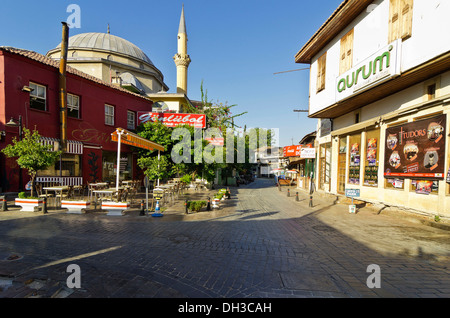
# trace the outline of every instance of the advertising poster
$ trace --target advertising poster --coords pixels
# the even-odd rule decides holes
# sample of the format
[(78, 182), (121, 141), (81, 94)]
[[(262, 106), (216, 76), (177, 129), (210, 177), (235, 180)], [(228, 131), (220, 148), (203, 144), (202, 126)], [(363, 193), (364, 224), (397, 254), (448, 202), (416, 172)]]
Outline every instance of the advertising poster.
[(404, 124), (386, 129), (385, 158), (385, 166), (384, 177), (390, 177), (439, 178), (441, 179), (445, 177), (445, 139), (446, 115), (440, 115), (434, 117)]

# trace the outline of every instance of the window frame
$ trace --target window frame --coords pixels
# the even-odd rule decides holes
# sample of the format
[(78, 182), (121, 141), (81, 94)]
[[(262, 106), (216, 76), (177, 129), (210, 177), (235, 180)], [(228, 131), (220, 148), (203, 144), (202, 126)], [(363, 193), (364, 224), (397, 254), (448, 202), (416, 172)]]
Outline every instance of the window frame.
[[(71, 118), (80, 119), (81, 117), (81, 99), (79, 95), (71, 94), (72, 93), (67, 93), (67, 116)], [(76, 97), (78, 101), (78, 105), (76, 105), (78, 114), (77, 117), (71, 116), (70, 117), (70, 113), (71, 109), (70, 108), (74, 106), (69, 103), (69, 97), (73, 99), (73, 97)]]
[[(115, 122), (115, 106), (109, 104), (105, 104), (105, 125), (114, 126)], [(112, 109), (112, 114), (109, 114), (107, 111), (107, 109)], [(112, 122), (110, 123), (108, 122), (107, 118), (110, 118)]]
[[(47, 111), (47, 86), (33, 82), (30, 81), (29, 84), (30, 87), (34, 89), (29, 93), (30, 95), (30, 100), (29, 104), (31, 110), (32, 109), (43, 111)], [(41, 109), (37, 107), (33, 107), (32, 105), (32, 101), (33, 97), (35, 99), (43, 100), (44, 104), (44, 109)], [(39, 96), (39, 88), (43, 88), (44, 93), (44, 97)], [(35, 87), (35, 88), (33, 87), (34, 85)]]
[[(136, 113), (134, 111), (128, 110), (127, 111), (127, 129), (129, 129), (134, 130), (136, 127)], [(130, 125), (130, 120), (129, 122), (130, 117), (128, 116), (133, 115), (133, 122), (131, 127)]]

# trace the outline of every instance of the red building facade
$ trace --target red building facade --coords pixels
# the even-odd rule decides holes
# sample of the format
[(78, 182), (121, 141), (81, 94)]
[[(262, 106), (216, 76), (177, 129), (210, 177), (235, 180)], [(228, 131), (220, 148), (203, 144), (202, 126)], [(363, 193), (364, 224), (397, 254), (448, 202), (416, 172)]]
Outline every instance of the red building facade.
[[(117, 127), (133, 130), (137, 126), (137, 111), (151, 111), (153, 102), (144, 96), (133, 93), (115, 85), (108, 83), (69, 67), (68, 66), (66, 79), (68, 116), (67, 123), (67, 151), (55, 165), (44, 171), (38, 173), (38, 182), (47, 182), (61, 179), (62, 183), (76, 185), (99, 181), (115, 180), (115, 173), (117, 166), (117, 143), (111, 141), (111, 135)], [(7, 47), (0, 47), (0, 150), (9, 145), (14, 137), (18, 138), (19, 129), (5, 125), (12, 117), (16, 122), (21, 116), (22, 126), (31, 130), (36, 129), (43, 138), (43, 142), (53, 144), (57, 150), (60, 134), (59, 75), (59, 62), (34, 52)], [(14, 158), (7, 158), (0, 153), (0, 192), (11, 192), (24, 191), (19, 186), (19, 169)], [(120, 171), (122, 179), (140, 178), (141, 173), (136, 164), (136, 156), (131, 148), (123, 145), (121, 150)], [(26, 171), (22, 171), (22, 184), (25, 185), (29, 179)]]

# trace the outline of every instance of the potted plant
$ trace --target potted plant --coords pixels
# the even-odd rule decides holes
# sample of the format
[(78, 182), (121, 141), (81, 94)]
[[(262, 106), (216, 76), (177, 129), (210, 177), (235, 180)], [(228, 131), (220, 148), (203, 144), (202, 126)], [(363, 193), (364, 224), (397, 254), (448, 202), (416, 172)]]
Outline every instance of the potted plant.
[(2, 151), (8, 158), (17, 157), (17, 163), (19, 167), (27, 170), (31, 178), (31, 197), (34, 197), (35, 180), (37, 172), (46, 168), (54, 164), (59, 157), (61, 152), (59, 151), (53, 151), (53, 147), (50, 145), (45, 145), (41, 143), (41, 137), (36, 129), (31, 132), (28, 128), (23, 128), (23, 132), (24, 136), (18, 142), (15, 137), (11, 144), (7, 145)]
[(18, 198), (15, 199), (15, 205), (20, 206), (23, 208), (19, 211), (24, 211), (33, 212), (36, 210), (36, 206), (39, 210), (44, 203), (43, 199), (35, 197), (30, 196), (26, 196), (25, 192), (21, 192), (18, 194)]
[(217, 193), (214, 197), (212, 203), (212, 208), (219, 208), (220, 206), (220, 202), (223, 196), (221, 193)]
[(80, 200), (71, 199), (61, 200), (61, 206), (62, 208), (66, 208), (68, 210), (67, 213), (82, 214), (83, 212), (82, 210), (90, 207), (90, 201)]

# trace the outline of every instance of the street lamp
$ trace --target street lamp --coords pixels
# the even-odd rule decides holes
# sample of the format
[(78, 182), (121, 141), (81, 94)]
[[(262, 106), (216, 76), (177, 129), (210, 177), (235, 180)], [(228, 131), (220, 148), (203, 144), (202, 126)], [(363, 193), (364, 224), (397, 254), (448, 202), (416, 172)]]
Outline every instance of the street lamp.
[[(22, 117), (20, 114), (17, 122), (12, 116), (9, 122), (5, 124), (5, 126), (10, 127), (18, 127), (19, 131), (18, 132), (19, 136), (19, 140), (22, 140), (23, 131), (22, 130)], [(21, 191), (23, 187), (22, 172), (22, 170), (20, 166), (19, 167), (19, 191)]]
[(20, 114), (17, 123), (15, 119), (11, 117), (10, 121), (8, 123), (4, 124), (9, 127), (19, 127), (19, 140), (22, 140), (22, 117)]

